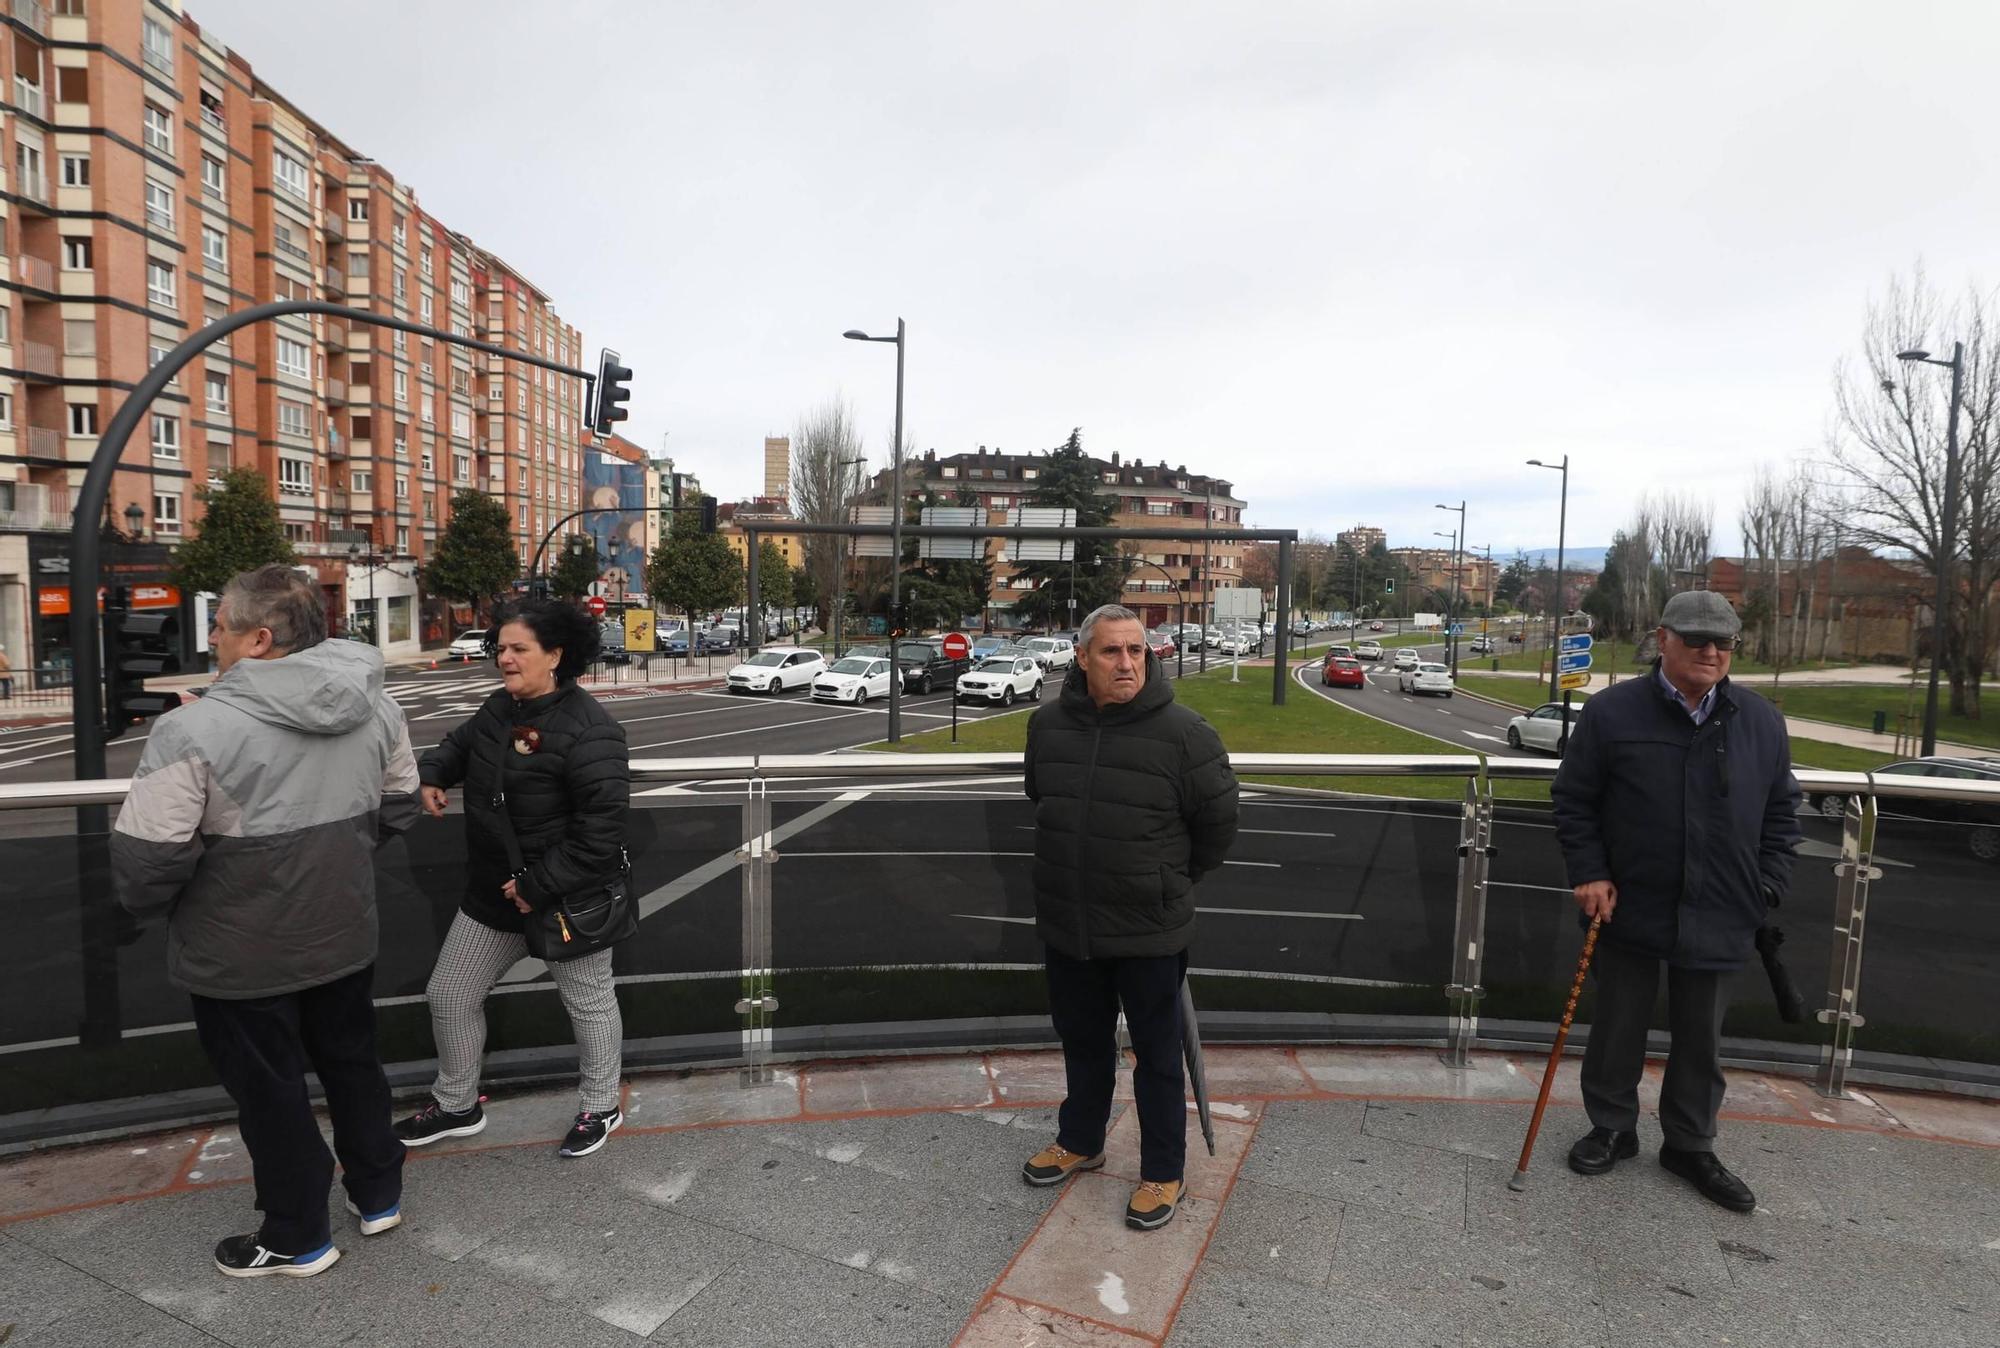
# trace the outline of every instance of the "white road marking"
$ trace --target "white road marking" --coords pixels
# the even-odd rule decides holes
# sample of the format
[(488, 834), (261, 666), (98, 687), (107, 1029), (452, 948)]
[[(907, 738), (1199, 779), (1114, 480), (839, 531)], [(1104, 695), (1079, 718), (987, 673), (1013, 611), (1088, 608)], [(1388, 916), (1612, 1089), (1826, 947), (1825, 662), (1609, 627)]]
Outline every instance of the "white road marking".
[(757, 734), (798, 725), (814, 724), (863, 715), (859, 712), (850, 711), (829, 716), (820, 717), (813, 721), (794, 722), (787, 726), (753, 725), (734, 730), (647, 744), (629, 746), (629, 752), (636, 753), (685, 744), (749, 734)]
[(1324, 920), (1344, 920), (1361, 921), (1366, 919), (1361, 914), (1346, 912), (1315, 912), (1292, 910), (1245, 909), (1208, 907), (1197, 907), (1196, 913), (1238, 916), (1251, 916)]

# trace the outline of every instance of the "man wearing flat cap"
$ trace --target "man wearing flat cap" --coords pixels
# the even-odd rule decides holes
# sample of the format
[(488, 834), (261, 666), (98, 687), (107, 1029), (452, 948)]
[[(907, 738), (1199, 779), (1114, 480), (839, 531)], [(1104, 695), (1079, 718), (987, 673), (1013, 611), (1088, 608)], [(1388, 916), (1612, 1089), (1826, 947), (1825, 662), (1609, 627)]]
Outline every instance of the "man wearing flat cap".
[(1670, 598), (1657, 631), (1659, 656), (1650, 675), (1625, 681), (1592, 696), (1572, 733), (1552, 793), (1556, 831), (1576, 901), (1585, 918), (1603, 918), (1593, 966), (1595, 1005), (1582, 1071), (1582, 1093), (1592, 1129), (1572, 1146), (1568, 1164), (1581, 1175), (1601, 1175), (1637, 1153), (1638, 1094), (1661, 967), (1665, 965), (1670, 1043), (1659, 1105), (1661, 1165), (1725, 1208), (1748, 1213), (1756, 1204), (1750, 1188), (1716, 1159), (1714, 1144), (1725, 1085), (1718, 1054), (1730, 975), (1753, 955), (1755, 934), (1787, 887), (1800, 831), (1785, 721), (1770, 703), (1727, 677), (1742, 622), (1723, 596), (1693, 590)]

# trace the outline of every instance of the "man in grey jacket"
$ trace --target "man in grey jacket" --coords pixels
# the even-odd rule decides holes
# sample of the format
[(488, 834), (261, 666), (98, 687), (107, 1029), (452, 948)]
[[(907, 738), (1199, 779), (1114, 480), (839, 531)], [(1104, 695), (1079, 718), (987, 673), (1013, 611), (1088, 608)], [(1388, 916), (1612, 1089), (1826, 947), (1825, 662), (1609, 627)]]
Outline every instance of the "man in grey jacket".
[(402, 712), (383, 692), (383, 659), (371, 646), (327, 641), (321, 595), (300, 573), (276, 564), (236, 576), (225, 588), (210, 634), (220, 676), (202, 699), (155, 722), (112, 836), (112, 871), (117, 898), (134, 915), (167, 914), (169, 977), (190, 993), (199, 1039), (240, 1112), (240, 1134), (252, 1160), (260, 1230), (220, 1241), (214, 1262), (227, 1276), (311, 1276), (336, 1262), (325, 1202), (333, 1169), (307, 1094), (306, 1071), (316, 1072), (324, 1088), (350, 1209), (368, 1236), (399, 1225), (403, 1146), (390, 1127), (391, 1099), (377, 1050), (371, 988), (378, 941), (373, 854), (382, 841), (415, 821), (418, 777)]

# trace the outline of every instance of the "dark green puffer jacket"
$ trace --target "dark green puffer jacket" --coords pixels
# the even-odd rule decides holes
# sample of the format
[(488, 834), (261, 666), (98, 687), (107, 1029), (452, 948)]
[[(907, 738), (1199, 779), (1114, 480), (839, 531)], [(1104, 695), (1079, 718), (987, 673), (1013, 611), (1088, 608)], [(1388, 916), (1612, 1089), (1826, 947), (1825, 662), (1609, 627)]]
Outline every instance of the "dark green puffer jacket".
[(1174, 702), (1173, 688), (1157, 658), (1147, 656), (1145, 685), (1133, 701), (1098, 709), (1089, 696), (1082, 667), (1072, 667), (1056, 702), (1036, 710), (1029, 723), (1025, 761), (1025, 792), (1036, 804), (1034, 881), (1038, 935), (1053, 948), (1075, 959), (1176, 955), (1188, 947), (1194, 924), (1193, 883), (1222, 864), (1237, 833), (1238, 785), (1217, 732), (1197, 713)]

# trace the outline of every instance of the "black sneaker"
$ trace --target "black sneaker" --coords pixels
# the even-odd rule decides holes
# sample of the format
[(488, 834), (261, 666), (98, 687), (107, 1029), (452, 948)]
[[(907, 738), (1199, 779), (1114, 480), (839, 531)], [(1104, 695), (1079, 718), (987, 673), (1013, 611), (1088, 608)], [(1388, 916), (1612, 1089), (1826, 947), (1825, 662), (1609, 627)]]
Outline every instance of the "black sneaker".
[(445, 1111), (434, 1099), (411, 1117), (399, 1121), (392, 1127), (395, 1134), (408, 1146), (420, 1146), (446, 1138), (471, 1136), (482, 1132), (486, 1125), (482, 1104), (477, 1100), (470, 1110), (462, 1112)]
[(399, 1202), (377, 1213), (363, 1213), (350, 1196), (345, 1201), (346, 1210), (359, 1219), (361, 1233), (365, 1236), (373, 1236), (391, 1230), (402, 1223)]
[(595, 1152), (604, 1146), (610, 1133), (616, 1131), (622, 1124), (622, 1111), (616, 1108), (601, 1115), (590, 1111), (580, 1112), (559, 1149), (559, 1156), (566, 1158), (579, 1158)]
[(341, 1253), (330, 1241), (315, 1251), (297, 1255), (286, 1255), (271, 1250), (261, 1244), (257, 1232), (224, 1238), (215, 1249), (215, 1265), (224, 1275), (240, 1278), (271, 1276), (308, 1277), (318, 1274), (339, 1260)]

